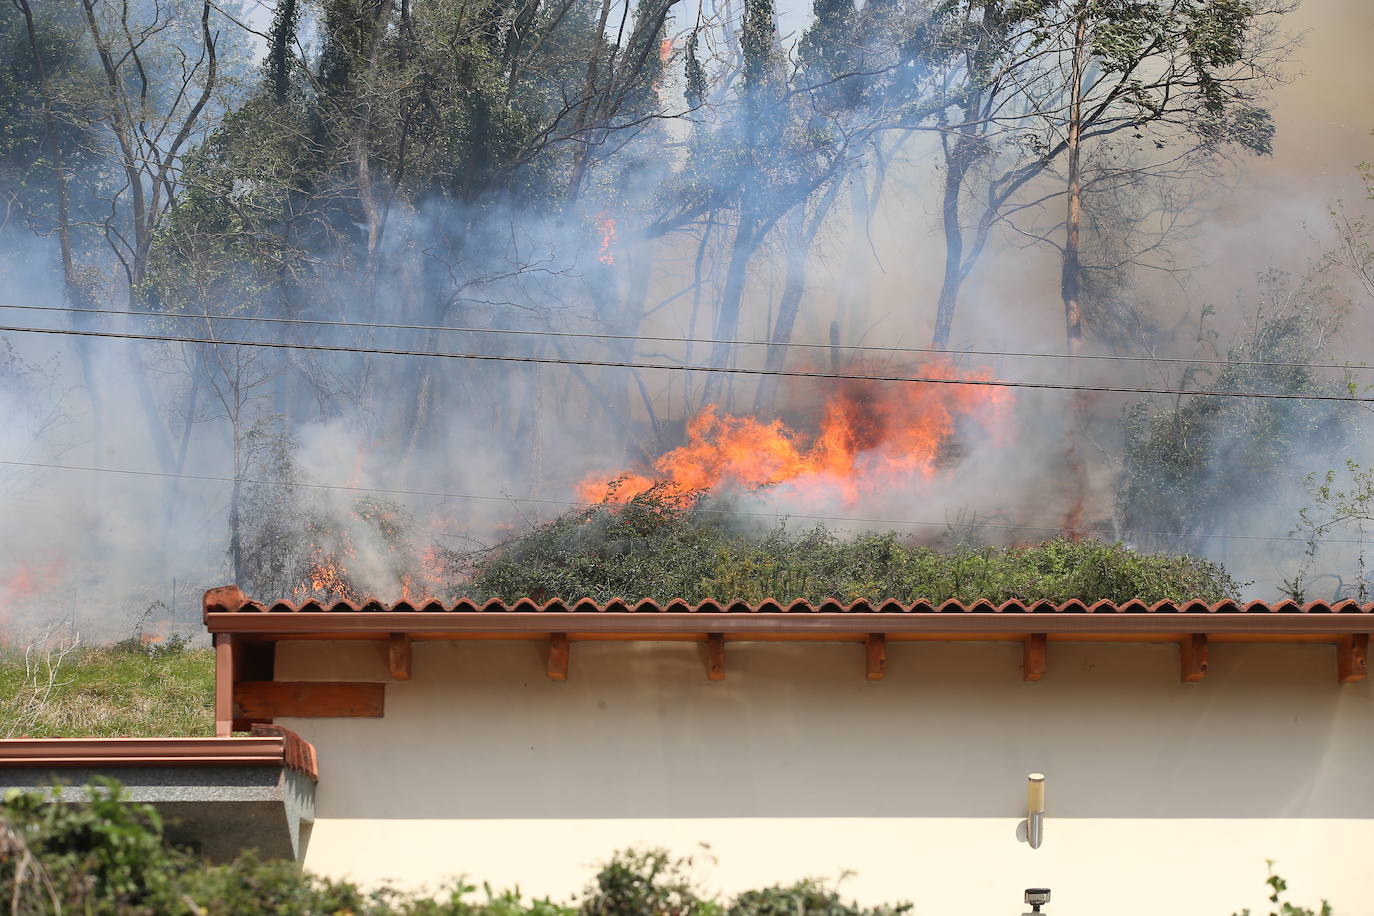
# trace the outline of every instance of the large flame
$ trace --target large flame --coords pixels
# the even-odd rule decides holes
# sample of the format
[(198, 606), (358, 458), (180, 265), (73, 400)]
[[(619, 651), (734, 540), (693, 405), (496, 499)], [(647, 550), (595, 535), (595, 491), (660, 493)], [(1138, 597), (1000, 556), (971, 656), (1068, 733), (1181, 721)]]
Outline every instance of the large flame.
[[(852, 378), (841, 383), (824, 402), (814, 435), (804, 434), (777, 419), (765, 422), (753, 417), (722, 414), (716, 406), (709, 406), (688, 423), (686, 443), (654, 460), (652, 470), (593, 474), (577, 486), (578, 495), (586, 501), (627, 500), (660, 483), (683, 493), (725, 486), (747, 489), (776, 488), (811, 502), (836, 501), (851, 505), (864, 495), (917, 479), (928, 479), (936, 473), (945, 448), (961, 422), (969, 420), (998, 436), (1006, 420), (1010, 390), (995, 386), (930, 383), (884, 383)], [(962, 373), (946, 361), (926, 363), (915, 374), (920, 377), (988, 381), (992, 375), (984, 371)]]

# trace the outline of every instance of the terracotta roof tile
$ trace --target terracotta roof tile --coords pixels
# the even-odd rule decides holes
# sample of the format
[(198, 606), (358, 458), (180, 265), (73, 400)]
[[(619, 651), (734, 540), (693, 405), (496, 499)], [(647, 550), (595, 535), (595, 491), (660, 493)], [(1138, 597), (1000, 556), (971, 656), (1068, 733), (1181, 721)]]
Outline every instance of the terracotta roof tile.
[(997, 604), (982, 599), (966, 603), (951, 599), (937, 605), (925, 600), (903, 602), (892, 599), (844, 603), (833, 599), (811, 602), (799, 599), (788, 602), (770, 598), (754, 603), (739, 601), (718, 602), (708, 599), (693, 605), (681, 599), (665, 600), (616, 598), (600, 603), (586, 598), (570, 601), (552, 599), (541, 602), (525, 597), (509, 603), (495, 598), (482, 601), (462, 597), (446, 604), (432, 598), (420, 603), (404, 600), (388, 603), (372, 598), (361, 604), (341, 600), (327, 605), (313, 599), (296, 604), (282, 599), (268, 604), (248, 598), (235, 586), (211, 589), (205, 594), (204, 609), (207, 613), (504, 613), (591, 614), (595, 613), (698, 614), (838, 614), (861, 613), (908, 614), (1080, 614), (1103, 615), (1167, 614), (1359, 614), (1374, 614), (1374, 603), (1313, 601), (1300, 605), (1287, 599), (1276, 602), (1251, 601), (1246, 603), (1224, 600), (1210, 604), (1197, 600), (1179, 602), (1161, 601), (1150, 605), (1137, 599), (1116, 603), (1104, 600), (1090, 604), (1074, 599), (1056, 603), (1041, 599), (1007, 601)]

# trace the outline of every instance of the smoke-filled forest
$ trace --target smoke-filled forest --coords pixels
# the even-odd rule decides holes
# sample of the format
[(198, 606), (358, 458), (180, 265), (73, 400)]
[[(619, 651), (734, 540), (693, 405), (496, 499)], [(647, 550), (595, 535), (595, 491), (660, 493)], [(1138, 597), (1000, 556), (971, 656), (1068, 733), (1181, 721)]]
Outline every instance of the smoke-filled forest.
[[(456, 0), (11, 0), (0, 12), (0, 621), (10, 635), (49, 628), (101, 638), (196, 629), (200, 590), (229, 581), (260, 599), (414, 598), (479, 591), (533, 534), (549, 558), (581, 551), (588, 522), (652, 508), (685, 543), (770, 545), (799, 557), (807, 544), (1011, 556), (1045, 542), (1103, 542), (1228, 570), (1234, 593), (1248, 597), (1367, 598), (1366, 527), (1374, 522), (1368, 347), (1374, 330), (1373, 71), (1365, 63), (1363, 4), (1242, 0)], [(644, 556), (644, 537), (605, 535), (602, 555)], [(774, 579), (722, 589), (805, 590), (753, 553)]]

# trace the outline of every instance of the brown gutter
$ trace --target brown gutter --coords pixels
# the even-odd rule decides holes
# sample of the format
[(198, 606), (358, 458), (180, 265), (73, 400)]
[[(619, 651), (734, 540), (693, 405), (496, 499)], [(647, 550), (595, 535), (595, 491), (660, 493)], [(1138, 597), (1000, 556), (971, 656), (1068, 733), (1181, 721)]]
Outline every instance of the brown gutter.
[(266, 766), (289, 767), (318, 779), (314, 750), (307, 742), (285, 729), (275, 727), (272, 733), (246, 737), (182, 738), (22, 738), (0, 739), (0, 767), (159, 767), (182, 766)]
[(580, 635), (632, 635), (647, 639), (663, 636), (721, 633), (744, 639), (751, 635), (772, 638), (794, 636), (802, 638), (855, 637), (875, 632), (933, 637), (974, 635), (991, 639), (1022, 637), (1031, 632), (1072, 636), (1162, 636), (1193, 633), (1291, 637), (1374, 633), (1374, 614), (1362, 612), (1322, 613), (1094, 612), (1008, 612), (958, 611), (864, 613), (860, 612), (706, 613), (684, 612), (516, 612), (512, 611), (436, 612), (365, 611), (310, 613), (269, 613), (206, 611), (203, 618), (210, 633), (284, 637), (329, 636), (385, 638), (391, 633), (444, 638), (547, 635), (553, 632)]

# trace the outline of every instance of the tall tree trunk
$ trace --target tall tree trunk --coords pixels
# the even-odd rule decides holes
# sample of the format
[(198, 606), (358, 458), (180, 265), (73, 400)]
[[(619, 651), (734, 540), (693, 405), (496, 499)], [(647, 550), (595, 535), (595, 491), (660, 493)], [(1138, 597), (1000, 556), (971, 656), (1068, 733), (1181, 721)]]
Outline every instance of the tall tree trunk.
[[(764, 234), (759, 221), (750, 207), (742, 207), (732, 247), (712, 335), (718, 342), (712, 345), (710, 365), (722, 367), (730, 365), (734, 349), (732, 342), (738, 335), (744, 292), (749, 264)], [(713, 373), (708, 376), (702, 391), (700, 407), (720, 401), (725, 375)]]
[(1080, 170), (1082, 124), (1082, 88), (1086, 55), (1086, 13), (1080, 5), (1075, 31), (1075, 41), (1072, 65), (1070, 109), (1066, 140), (1067, 175), (1066, 216), (1066, 238), (1062, 258), (1061, 292), (1064, 306), (1067, 352), (1072, 356), (1080, 351), (1082, 343), (1082, 316), (1080, 298), (1080, 232), (1082, 217), (1082, 200)]
[(948, 349), (961, 280), (963, 261), (963, 230), (959, 220), (959, 205), (964, 171), (958, 168), (955, 159), (951, 159), (947, 164), (942, 205), (942, 225), (945, 243), (945, 259), (943, 280), (937, 303), (936, 321), (932, 338), (932, 348)]
[[(765, 360), (765, 369), (775, 372), (783, 368), (789, 348), (782, 345), (790, 342), (799, 313), (801, 300), (805, 292), (807, 269), (811, 248), (818, 233), (833, 205), (843, 181), (837, 177), (817, 203), (808, 223), (804, 206), (787, 223), (786, 256), (786, 270), (783, 294), (780, 299), (778, 313), (772, 330)], [(773, 409), (778, 387), (778, 376), (762, 376), (756, 393), (755, 412), (761, 413)]]
[[(1067, 354), (1074, 356), (1081, 352), (1083, 337), (1080, 291), (1080, 235), (1082, 216), (1082, 194), (1080, 174), (1082, 123), (1082, 90), (1086, 57), (1086, 11), (1080, 2), (1077, 13), (1072, 63), (1070, 108), (1066, 139), (1067, 173), (1066, 218), (1066, 235), (1062, 258), (1061, 291), (1064, 309)], [(1069, 507), (1063, 525), (1067, 537), (1076, 538), (1082, 534), (1089, 485), (1082, 447), (1090, 404), (1084, 391), (1072, 393), (1066, 440), (1066, 464), (1069, 474)], [(1077, 384), (1081, 377), (1076, 361), (1070, 361), (1072, 377)]]

